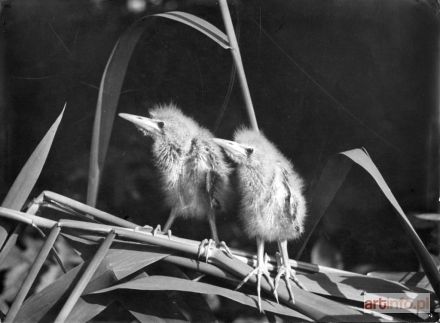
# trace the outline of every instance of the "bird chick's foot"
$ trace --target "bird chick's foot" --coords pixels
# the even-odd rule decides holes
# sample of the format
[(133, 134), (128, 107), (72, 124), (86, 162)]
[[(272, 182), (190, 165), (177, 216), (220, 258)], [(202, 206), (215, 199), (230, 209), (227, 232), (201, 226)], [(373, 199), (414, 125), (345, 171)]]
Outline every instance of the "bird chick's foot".
[(290, 279), (291, 279), (302, 289), (307, 291), (307, 290), (301, 283), (298, 279), (296, 275), (296, 271), (294, 270), (289, 266), (285, 266), (284, 264), (280, 264), (279, 259), (279, 255), (277, 255), (278, 268), (278, 272), (275, 278), (275, 283), (274, 294), (278, 301), (277, 294), (277, 288), (278, 288), (281, 277), (284, 276), (284, 281), (285, 279), (287, 290), (288, 288), (289, 295), (293, 304), (295, 304), (295, 300), (294, 295), (292, 288)]
[[(161, 232), (161, 227), (160, 225), (156, 225), (158, 226), (152, 231), (152, 235), (155, 236), (159, 233), (163, 234), (162, 230)], [(167, 230), (167, 234), (169, 239), (171, 239), (172, 235), (172, 231), (171, 230)]]
[(161, 225), (157, 225), (152, 232), (152, 235), (155, 236), (159, 233), (163, 232), (161, 230)]
[(257, 277), (257, 287), (258, 305), (260, 312), (264, 312), (263, 311), (261, 303), (261, 282), (262, 276), (264, 276), (272, 289), (275, 290), (275, 288), (272, 282), (272, 280), (268, 271), (267, 266), (268, 258), (266, 253), (264, 261), (259, 262), (259, 263), (256, 268), (249, 273), (236, 288), (235, 290), (237, 290), (241, 288), (252, 276), (256, 275)]
[(143, 226), (136, 226), (134, 229), (135, 232), (152, 232), (153, 228), (151, 226), (147, 225)]
[(205, 239), (200, 243), (198, 251), (198, 258), (200, 259), (202, 256), (205, 257), (205, 262), (208, 262), (209, 257), (211, 256), (212, 250), (213, 249), (215, 245), (215, 241), (211, 239)]
[(233, 259), (234, 258), (232, 253), (229, 248), (224, 241), (220, 241), (217, 245), (217, 247), (225, 252), (229, 257)]
[(199, 258), (203, 257), (202, 256), (206, 258), (205, 260), (207, 263), (211, 255), (214, 248), (217, 248), (221, 250), (231, 258), (233, 258), (233, 256), (230, 250), (224, 241), (217, 243), (212, 239), (204, 239), (199, 246), (198, 257)]

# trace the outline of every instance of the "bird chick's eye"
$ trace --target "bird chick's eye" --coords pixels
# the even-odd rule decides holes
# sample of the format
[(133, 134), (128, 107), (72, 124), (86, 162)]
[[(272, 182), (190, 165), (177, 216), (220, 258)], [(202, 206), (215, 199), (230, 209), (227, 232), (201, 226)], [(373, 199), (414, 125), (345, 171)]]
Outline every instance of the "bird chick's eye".
[(253, 153), (254, 149), (252, 148), (246, 148), (247, 157), (248, 156), (249, 156)]
[(163, 129), (165, 124), (163, 123), (165, 122), (159, 121), (157, 124), (160, 129)]

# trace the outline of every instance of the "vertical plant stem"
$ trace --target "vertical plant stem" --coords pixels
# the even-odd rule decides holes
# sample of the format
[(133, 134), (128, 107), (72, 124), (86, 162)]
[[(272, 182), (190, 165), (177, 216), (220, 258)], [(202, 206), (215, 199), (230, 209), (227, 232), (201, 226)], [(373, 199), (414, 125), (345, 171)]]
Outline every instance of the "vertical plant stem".
[(78, 282), (74, 288), (60, 312), (55, 320), (55, 321), (60, 323), (65, 321), (79, 298), (92, 277), (105, 256), (113, 241), (116, 235), (114, 230), (111, 230), (106, 237), (100, 246), (98, 250), (92, 259)]
[(50, 233), (42, 247), (39, 253), (35, 259), (30, 270), (21, 287), (9, 311), (8, 312), (4, 322), (13, 322), (19, 310), (38, 274), (55, 242), (61, 230), (60, 226), (56, 224), (53, 227)]
[(226, 0), (219, 0), (219, 3), (226, 32), (228, 36), (232, 54), (235, 65), (237, 69), (239, 80), (243, 95), (246, 106), (247, 111), (250, 122), (252, 128), (257, 131), (259, 130), (252, 101), (246, 77), (239, 48), (234, 29), (229, 10), (228, 5)]

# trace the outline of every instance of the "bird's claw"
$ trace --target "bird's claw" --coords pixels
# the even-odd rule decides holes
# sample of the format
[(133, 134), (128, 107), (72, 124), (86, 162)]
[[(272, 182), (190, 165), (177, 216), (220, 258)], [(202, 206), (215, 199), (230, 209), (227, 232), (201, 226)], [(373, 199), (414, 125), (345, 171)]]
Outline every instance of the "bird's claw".
[(234, 258), (232, 253), (229, 248), (224, 241), (220, 241), (220, 243), (218, 243), (218, 248), (224, 251), (229, 257), (233, 259)]
[(228, 247), (224, 241), (217, 243), (212, 239), (204, 239), (199, 246), (198, 254), (198, 258), (201, 258), (203, 255), (206, 259), (205, 260), (207, 263), (211, 255), (213, 249), (216, 247), (221, 250), (231, 258), (233, 258), (233, 255)]
[(159, 233), (161, 233), (161, 226), (159, 225), (157, 225), (155, 229), (152, 231), (152, 235), (155, 236)]
[[(155, 236), (159, 233), (160, 233), (164, 234), (163, 233), (161, 230), (161, 226), (159, 225), (157, 225), (155, 229), (152, 231), (152, 235)], [(167, 233), (168, 238), (171, 240), (172, 236), (172, 231), (170, 230), (168, 230)]]
[(275, 295), (281, 278), (284, 274), (284, 281), (285, 279), (287, 290), (288, 288), (289, 295), (293, 304), (295, 304), (295, 300), (294, 295), (292, 288), (290, 279), (292, 279), (297, 285), (299, 287), (302, 289), (307, 291), (307, 290), (301, 283), (296, 276), (296, 271), (291, 268), (290, 266), (286, 266), (283, 264), (278, 267), (278, 272), (275, 278), (275, 284), (274, 293)]
[[(267, 260), (268, 258), (266, 254), (265, 260), (263, 264), (258, 264), (256, 268), (251, 271), (241, 282), (235, 289), (236, 290), (240, 289), (252, 276), (257, 275), (257, 287), (258, 307), (261, 313), (263, 311), (261, 303), (261, 282), (262, 276), (264, 276), (272, 289), (274, 290), (274, 286), (272, 282), (272, 280), (269, 273), (267, 269)], [(276, 294), (276, 298), (278, 302), (278, 298)]]
[(211, 239), (205, 239), (199, 244), (198, 256), (199, 260), (202, 256), (202, 254), (205, 258), (205, 262), (208, 262), (211, 252), (213, 248), (213, 244), (215, 244), (215, 241)]

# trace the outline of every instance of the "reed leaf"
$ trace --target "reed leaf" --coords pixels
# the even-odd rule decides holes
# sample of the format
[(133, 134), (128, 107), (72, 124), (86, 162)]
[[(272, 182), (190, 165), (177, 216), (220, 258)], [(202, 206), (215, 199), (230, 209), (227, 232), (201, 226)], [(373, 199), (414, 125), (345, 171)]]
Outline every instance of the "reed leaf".
[[(147, 16), (134, 23), (119, 39), (114, 47), (108, 60), (102, 76), (99, 90), (93, 129), (89, 170), (88, 188), (87, 195), (87, 205), (96, 206), (100, 180), (111, 135), (114, 119), (124, 79), (130, 59), (139, 39), (147, 26)], [(229, 47), (226, 35), (211, 24), (195, 16), (181, 12), (174, 11), (167, 13), (154, 15), (156, 16), (175, 20), (186, 24), (200, 31), (218, 43), (225, 48)]]
[[(66, 104), (65, 104), (60, 114), (33, 152), (21, 170), (2, 203), (2, 207), (5, 207), (16, 210), (21, 210), (40, 175), (48, 155), (58, 128), (63, 116), (65, 110)], [(17, 225), (8, 239), (8, 234), (12, 227), (11, 223), (0, 218), (0, 246), (2, 246), (0, 257), (0, 263), (2, 263), (11, 249), (15, 244), (18, 237), (23, 227)]]
[(429, 280), (438, 299), (440, 299), (440, 274), (432, 257), (413, 227), (406, 215), (379, 171), (365, 149), (355, 149), (347, 151), (341, 153), (363, 168), (375, 181), (385, 196), (396, 211), (401, 224), (409, 238), (413, 248), (428, 279)]
[[(149, 246), (144, 246), (144, 250), (130, 250), (130, 245), (124, 249), (110, 249), (108, 253), (94, 275), (91, 281), (83, 293), (90, 293), (96, 290), (108, 287), (127, 277), (137, 271), (166, 257), (169, 253), (154, 252)], [(33, 322), (42, 320), (45, 321), (52, 321), (55, 317), (60, 308), (61, 304), (59, 300), (65, 300), (67, 296), (80, 276), (88, 262), (79, 265), (60, 277), (53, 283), (41, 291), (29, 297), (25, 302), (17, 315), (16, 319), (18, 322), (27, 321)], [(118, 242), (111, 248), (118, 247)], [(89, 306), (87, 302), (83, 306)]]
[[(41, 321), (46, 322), (53, 321), (62, 304), (62, 300), (65, 300), (73, 285), (80, 276), (87, 264), (88, 263), (82, 263), (57, 279), (57, 280), (41, 291), (29, 297), (20, 309), (16, 317), (16, 322), (37, 322)], [(108, 287), (115, 281), (111, 272), (104, 270), (107, 269), (103, 266), (95, 275), (101, 279), (96, 281), (95, 285), (97, 289)]]
[(13, 322), (17, 313), (34, 282), (37, 277), (38, 273), (43, 265), (60, 232), (60, 226), (55, 225), (52, 229), (50, 234), (43, 245), (30, 270), (26, 278), (21, 286), (19, 291), (16, 296), (13, 303), (10, 308), (8, 312), (4, 322)]
[(65, 104), (60, 114), (33, 152), (23, 167), (2, 203), (3, 207), (19, 210), (22, 208), (35, 184), (41, 172), (46, 160), (59, 125), (63, 116), (65, 110), (66, 104)]
[(139, 39), (144, 31), (146, 26), (145, 17), (134, 23), (119, 39), (113, 49), (107, 62), (101, 81), (99, 91), (93, 128), (89, 172), (87, 198), (87, 204), (94, 206), (96, 205), (100, 179), (111, 135), (115, 114), (128, 64)]
[[(258, 301), (256, 295), (249, 295), (236, 291), (204, 283), (196, 282), (184, 279), (166, 276), (151, 276), (149, 277), (143, 278), (124, 283), (94, 292), (94, 294), (100, 293), (104, 293), (121, 289), (138, 291), (153, 290), (157, 291), (172, 290), (189, 292), (207, 294), (215, 294), (227, 298), (244, 305), (252, 307), (258, 310)], [(294, 310), (266, 299), (262, 299), (262, 306), (264, 310), (279, 314), (298, 318), (306, 321), (310, 321), (310, 318)]]
[(116, 235), (114, 231), (110, 231), (102, 242), (94, 256), (92, 257), (85, 270), (82, 274), (79, 280), (75, 285), (72, 291), (68, 297), (63, 307), (62, 307), (55, 320), (57, 322), (65, 322), (67, 318), (83, 292), (94, 275), (96, 271), (100, 265), (108, 251)]
[[(93, 130), (90, 159), (87, 195), (87, 204), (95, 207), (97, 200), (100, 180), (111, 135), (115, 115), (124, 79), (131, 56), (139, 40), (147, 25), (147, 18), (156, 16), (169, 19), (183, 23), (196, 29), (215, 41), (224, 48), (230, 48), (228, 38), (222, 31), (208, 22), (198, 17), (187, 13), (175, 11), (158, 14), (151, 16), (147, 16), (134, 23), (120, 38), (114, 47), (108, 60), (101, 79), (95, 116)], [(241, 76), (245, 72), (241, 71)], [(251, 97), (248, 93), (246, 97)], [(243, 80), (239, 81), (243, 84)]]
[[(340, 154), (363, 168), (374, 180), (382, 192), (396, 211), (401, 224), (409, 238), (413, 248), (435, 292), (438, 299), (440, 295), (440, 275), (437, 269), (434, 261), (416, 232), (379, 171), (365, 149), (355, 149), (343, 152)], [(352, 165), (336, 156), (327, 163), (316, 189), (311, 204), (311, 221), (307, 222), (306, 230), (308, 233), (305, 240), (302, 241), (302, 245), (297, 255), (299, 257), (304, 249), (307, 242), (319, 222), (324, 214), (326, 209), (336, 194), (343, 182)]]
[(168, 12), (153, 15), (153, 16), (165, 18), (180, 22), (189, 26), (199, 31), (207, 36), (213, 40), (221, 46), (226, 49), (231, 48), (228, 38), (222, 31), (207, 21), (196, 16), (188, 13), (177, 11), (172, 11)]
[(398, 282), (407, 286), (410, 288), (418, 288), (422, 289), (426, 291), (433, 292), (432, 286), (426, 276), (423, 272), (406, 272), (378, 271), (374, 271), (367, 274), (369, 277), (373, 277), (378, 278), (389, 281), (393, 281)]

